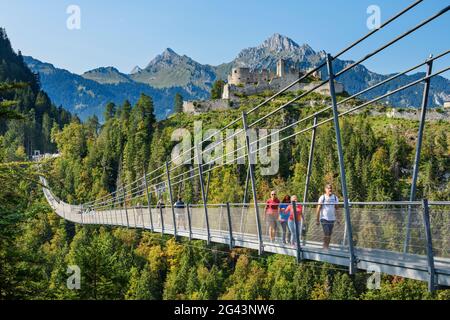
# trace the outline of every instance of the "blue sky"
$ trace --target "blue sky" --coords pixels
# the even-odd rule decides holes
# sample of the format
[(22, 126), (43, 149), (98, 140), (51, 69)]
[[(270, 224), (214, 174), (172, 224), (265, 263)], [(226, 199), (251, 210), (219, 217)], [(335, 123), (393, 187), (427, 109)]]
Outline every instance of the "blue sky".
[[(414, 0), (313, 0), (288, 0), (284, 1), (266, 0), (146, 0), (120, 1), (88, 0), (0, 0), (0, 26), (5, 27), (15, 49), (21, 49), (24, 55), (30, 55), (74, 72), (79, 73), (101, 66), (114, 66), (126, 74), (136, 65), (143, 67), (156, 55), (168, 47), (180, 54), (186, 54), (201, 63), (218, 64), (231, 61), (243, 48), (257, 45), (276, 32), (288, 36), (300, 44), (307, 43), (315, 50), (325, 50), (333, 54), (354, 40), (368, 32), (366, 22), (369, 15), (366, 11), (369, 5), (378, 5), (381, 10), (381, 21), (384, 21)], [(400, 71), (423, 60), (431, 53), (438, 53), (449, 49), (450, 11), (443, 16), (389, 49), (383, 54), (365, 63), (369, 69), (382, 73)], [(347, 53), (343, 58), (356, 60), (383, 43), (435, 13), (450, 3), (446, 0), (426, 0), (358, 48)], [(67, 15), (66, 10), (73, 3), (81, 8), (81, 30), (69, 30), (66, 26)], [(450, 58), (446, 58), (437, 68), (449, 65)]]

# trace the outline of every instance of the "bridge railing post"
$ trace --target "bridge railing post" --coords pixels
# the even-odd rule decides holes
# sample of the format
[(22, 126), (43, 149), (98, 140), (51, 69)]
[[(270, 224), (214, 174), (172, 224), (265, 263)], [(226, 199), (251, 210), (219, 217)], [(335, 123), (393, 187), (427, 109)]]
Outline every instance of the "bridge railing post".
[(100, 221), (100, 224), (103, 225), (105, 224), (105, 217), (102, 211), (99, 210), (98, 204), (96, 204), (95, 208), (95, 212), (96, 211), (98, 212), (98, 216)]
[(206, 187), (206, 202), (208, 202), (209, 191), (211, 176), (211, 171), (212, 165), (211, 163), (208, 167), (208, 173)]
[(296, 201), (292, 201), (291, 203), (293, 212), (293, 217), (295, 234), (296, 254), (297, 262), (300, 262), (302, 259), (302, 253), (300, 244), (300, 240), (299, 231), (300, 233), (297, 214), (297, 203)]
[(102, 207), (99, 203), (98, 207), (99, 213), (100, 211), (102, 221), (102, 225), (107, 225), (107, 217), (106, 213), (102, 210)]
[[(138, 226), (138, 217), (139, 215), (137, 211), (139, 206), (137, 204), (135, 205), (132, 204), (133, 215), (135, 228), (136, 230)], [(131, 194), (131, 199), (133, 199), (133, 194)]]
[(230, 203), (228, 202), (226, 203), (227, 217), (228, 221), (229, 237), (229, 245), (230, 251), (233, 247), (233, 238), (232, 225), (231, 214)]
[(123, 199), (123, 204), (125, 211), (127, 227), (127, 228), (131, 227), (129, 225), (129, 220), (127, 207), (126, 202), (126, 196), (125, 189), (126, 188), (122, 187)]
[(118, 220), (117, 216), (116, 207), (117, 196), (115, 194), (112, 201), (112, 211), (114, 215), (115, 219), (115, 225), (118, 225)]
[(207, 231), (207, 243), (209, 246), (210, 242), (210, 230), (208, 213), (207, 202), (207, 197), (205, 189), (204, 181), (203, 177), (202, 158), (202, 154), (201, 145), (199, 144), (196, 149), (197, 151), (198, 168), (201, 191), (202, 197), (205, 216), (205, 219)]
[(93, 213), (94, 211), (95, 224), (98, 225), (100, 224), (100, 219), (99, 214), (97, 210), (95, 210), (95, 207), (92, 207)]
[[(164, 222), (163, 207), (162, 209), (163, 205), (161, 200), (161, 203), (159, 205), (160, 218), (161, 226), (161, 235), (164, 235)], [(165, 208), (164, 209), (165, 211)]]
[(314, 154), (315, 142), (316, 138), (316, 134), (317, 116), (315, 116), (314, 119), (313, 123), (313, 127), (311, 137), (311, 141), (309, 153), (307, 169), (305, 186), (303, 198), (303, 203), (307, 203), (307, 196), (309, 189), (310, 179), (312, 170), (312, 166)]
[[(147, 198), (148, 206), (148, 211), (150, 220), (150, 229), (153, 233), (154, 230), (152, 214), (151, 207), (151, 195), (148, 188), (147, 175), (145, 165), (144, 167), (144, 177), (145, 189)], [(144, 222), (144, 219), (143, 220)]]
[(93, 213), (93, 218), (95, 225), (98, 225), (99, 223), (98, 213), (95, 209), (95, 207), (93, 203), (90, 207)]
[[(415, 201), (416, 197), (416, 187), (418, 178), (423, 137), (426, 119), (426, 115), (427, 109), (431, 78), (426, 78), (423, 93), (421, 109), (421, 113), (415, 156), (413, 171), (412, 181), (410, 193), (410, 201)], [(412, 211), (411, 206), (408, 206), (408, 213), (407, 220), (406, 233), (404, 247), (404, 253), (408, 252), (411, 233), (412, 215)], [(432, 71), (433, 64), (433, 60), (429, 60), (427, 63), (427, 71), (426, 76), (431, 75)]]
[(110, 220), (111, 220), (110, 211), (110, 209), (108, 214), (108, 208), (106, 204), (105, 204), (103, 205), (102, 206), (102, 207), (105, 212), (106, 217), (107, 225), (111, 225), (112, 224)]
[(192, 240), (192, 230), (191, 215), (190, 204), (188, 203), (186, 207), (187, 213), (188, 222), (189, 234), (189, 240)]
[(89, 221), (91, 225), (94, 225), (95, 223), (95, 217), (92, 211), (92, 209), (90, 205), (88, 207), (88, 211)]
[(169, 165), (168, 161), (166, 161), (166, 172), (168, 184), (169, 193), (171, 209), (172, 212), (173, 222), (174, 237), (177, 238), (177, 234), (176, 217), (174, 205), (173, 196), (172, 191), (170, 174)]
[(337, 148), (339, 161), (340, 175), (344, 205), (345, 215), (345, 219), (347, 227), (347, 231), (349, 254), (350, 258), (349, 271), (350, 274), (354, 274), (356, 270), (356, 259), (354, 250), (352, 230), (349, 201), (348, 197), (347, 188), (346, 176), (340, 130), (339, 119), (334, 81), (334, 76), (332, 62), (332, 58), (330, 54), (327, 54), (327, 65), (329, 76), (329, 86), (332, 103), (333, 115), (336, 138)]
[(243, 201), (243, 206), (241, 210), (240, 228), (240, 234), (243, 235), (244, 216), (244, 211), (248, 210), (247, 209), (247, 202), (248, 186), (250, 177), (250, 173), (249, 169), (250, 169), (248, 166), (247, 170), (245, 183)]
[(247, 116), (246, 112), (242, 112), (243, 127), (245, 134), (247, 152), (248, 156), (249, 168), (249, 172), (252, 189), (255, 211), (257, 231), (258, 240), (259, 244), (258, 249), (259, 254), (262, 254), (264, 250), (263, 245), (262, 233), (260, 220), (258, 203), (256, 186), (256, 182), (254, 169), (254, 165), (252, 160), (252, 156), (253, 152), (251, 147), (249, 134), (247, 122)]
[(120, 193), (119, 195), (120, 190), (117, 190), (116, 198), (118, 209), (119, 207), (120, 217), (121, 225), (124, 226), (125, 226), (124, 221), (123, 212), (122, 212), (123, 210), (123, 206), (120, 200)]
[(428, 271), (429, 275), (428, 284), (428, 289), (431, 293), (437, 289), (436, 280), (436, 276), (434, 259), (434, 255), (432, 241), (432, 236), (430, 218), (428, 200), (424, 198), (422, 202), (423, 210), (423, 218), (426, 238), (427, 246), (426, 244), (427, 249), (427, 253)]
[[(307, 171), (303, 199), (303, 203), (307, 203), (307, 197), (309, 189), (310, 180), (311, 176), (313, 160), (314, 156), (314, 150), (315, 146), (316, 134), (317, 126), (316, 128), (318, 118), (315, 115), (313, 122), (313, 127), (311, 135), (311, 141), (308, 159)], [(302, 216), (300, 230), (300, 239), (301, 241), (303, 237), (304, 219), (304, 213)], [(303, 240), (303, 245), (307, 244), (306, 243), (306, 236)], [(305, 206), (303, 206), (303, 210), (305, 211)]]

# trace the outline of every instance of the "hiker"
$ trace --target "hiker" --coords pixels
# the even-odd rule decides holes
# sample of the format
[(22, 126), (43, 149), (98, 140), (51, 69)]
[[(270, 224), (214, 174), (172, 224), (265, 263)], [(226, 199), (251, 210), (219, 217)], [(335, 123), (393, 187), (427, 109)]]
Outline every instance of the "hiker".
[(271, 241), (273, 242), (275, 238), (276, 224), (277, 219), (278, 215), (280, 201), (277, 197), (276, 195), (276, 191), (272, 191), (271, 193), (271, 197), (267, 200), (266, 204), (265, 213), (266, 223), (268, 227), (270, 240)]
[(286, 210), (289, 205), (291, 201), (290, 196), (286, 195), (279, 206), (279, 218), (278, 220), (281, 226), (282, 230), (282, 243), (286, 245), (289, 241), (288, 240), (289, 238), (288, 234), (289, 230), (288, 229), (288, 225), (289, 213), (286, 213)]
[(185, 205), (180, 196), (178, 196), (177, 200), (174, 205), (175, 211), (176, 221), (176, 225), (179, 226), (182, 224), (184, 229), (186, 229), (185, 209)]
[(319, 199), (316, 211), (317, 216), (316, 221), (317, 225), (321, 224), (322, 226), (324, 235), (323, 246), (324, 249), (328, 249), (330, 242), (333, 230), (334, 224), (336, 220), (336, 211), (338, 202), (338, 198), (333, 192), (333, 188), (331, 184), (327, 184), (325, 187), (325, 193)]
[(164, 213), (165, 205), (163, 200), (162, 197), (160, 197), (156, 205), (156, 207), (158, 210), (157, 219), (158, 217), (157, 222), (158, 226), (162, 227), (162, 220), (161, 215), (165, 214)]
[(298, 200), (296, 195), (292, 195), (291, 198), (291, 203), (286, 209), (285, 211), (288, 215), (289, 213), (288, 224), (291, 236), (290, 239), (290, 244), (295, 246), (296, 244), (296, 232), (298, 227), (299, 233), (301, 228), (300, 224), (302, 217), (302, 205), (298, 203), (296, 203), (295, 210), (296, 216), (297, 228), (296, 228), (294, 215), (294, 211), (293, 202), (297, 202)]

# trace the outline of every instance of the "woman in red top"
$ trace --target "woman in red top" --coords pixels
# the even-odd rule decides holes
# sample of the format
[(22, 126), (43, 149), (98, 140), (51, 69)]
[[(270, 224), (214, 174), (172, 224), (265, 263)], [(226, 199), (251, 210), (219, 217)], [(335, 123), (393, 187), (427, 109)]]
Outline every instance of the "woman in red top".
[(269, 231), (269, 233), (270, 241), (274, 241), (275, 237), (276, 223), (279, 211), (279, 207), (280, 201), (277, 197), (275, 191), (271, 191), (271, 198), (267, 200), (266, 204), (265, 213), (266, 221)]
[[(290, 231), (291, 237), (291, 243), (292, 245), (296, 245), (296, 229), (294, 217), (294, 212), (292, 204), (290, 204), (285, 210), (285, 214), (289, 213), (288, 226)], [(300, 230), (300, 224), (302, 217), (302, 205), (300, 204), (296, 204), (296, 214), (298, 230)], [(297, 201), (297, 197), (298, 196), (294, 195), (290, 197), (292, 202), (296, 202)]]

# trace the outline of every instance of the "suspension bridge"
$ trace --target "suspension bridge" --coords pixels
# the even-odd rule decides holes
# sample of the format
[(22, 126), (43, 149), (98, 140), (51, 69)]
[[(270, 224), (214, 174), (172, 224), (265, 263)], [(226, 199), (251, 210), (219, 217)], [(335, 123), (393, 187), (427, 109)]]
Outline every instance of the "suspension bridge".
[[(416, 189), (429, 97), (430, 83), (433, 77), (449, 71), (449, 66), (433, 72), (433, 63), (447, 56), (449, 50), (430, 56), (422, 62), (373, 85), (338, 102), (334, 89), (335, 79), (447, 13), (450, 5), (372, 51), (360, 59), (347, 65), (338, 72), (334, 72), (333, 61), (418, 6), (424, 0), (417, 0), (379, 26), (334, 55), (328, 54), (324, 61), (288, 86), (260, 103), (226, 125), (219, 133), (231, 128), (238, 128), (235, 132), (224, 139), (211, 142), (214, 134), (148, 173), (144, 167), (142, 176), (129, 184), (120, 186), (111, 194), (87, 203), (76, 205), (65, 203), (53, 193), (46, 179), (41, 177), (45, 197), (55, 212), (64, 219), (78, 224), (117, 226), (146, 229), (153, 232), (229, 245), (229, 247), (244, 247), (266, 252), (295, 256), (299, 260), (315, 260), (348, 267), (349, 273), (354, 274), (358, 269), (389, 274), (428, 282), (429, 291), (435, 290), (440, 286), (450, 286), (450, 201), (432, 201), (416, 199)], [(369, 202), (353, 202), (349, 200), (343, 156), (344, 148), (341, 139), (339, 119), (373, 104), (401, 91), (423, 83), (423, 95), (409, 201)], [(307, 132), (311, 132), (311, 140), (303, 199), (297, 203), (303, 207), (301, 221), (294, 215), (296, 224), (295, 245), (286, 244), (281, 240), (282, 229), (277, 223), (276, 238), (271, 240), (266, 225), (265, 203), (258, 202), (254, 158), (258, 151), (276, 146)], [(314, 151), (317, 128), (331, 122), (335, 130), (342, 198), (334, 232), (328, 250), (322, 247), (323, 232), (315, 222), (317, 202), (308, 202), (308, 191), (314, 157)], [(284, 110), (319, 87), (328, 84), (331, 98), (330, 105), (305, 117), (295, 120), (277, 131), (281, 138), (262, 146), (258, 145), (262, 138), (253, 141), (249, 131), (263, 125), (264, 121)], [(226, 165), (230, 155), (236, 160), (245, 159), (247, 172), (243, 202), (214, 204), (208, 202), (209, 184), (212, 172), (221, 166)], [(345, 103), (422, 67), (426, 67), (426, 73), (421, 78), (344, 111), (340, 107)], [(308, 91), (300, 93), (289, 101), (267, 112), (267, 105), (298, 83), (304, 80), (318, 70), (325, 71), (326, 78)], [(175, 205), (174, 189), (195, 180), (199, 184), (200, 204)], [(230, 153), (205, 161), (203, 155), (208, 151), (225, 144), (236, 136), (242, 136), (245, 141), (243, 145)], [(167, 206), (162, 200), (164, 196), (167, 200)], [(219, 159), (227, 161), (217, 164)]]

